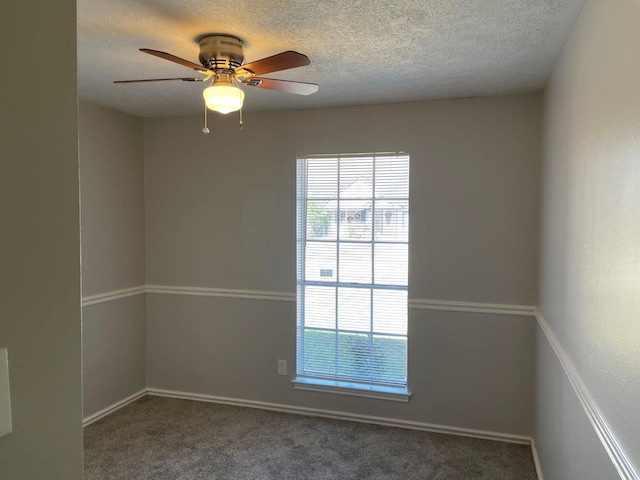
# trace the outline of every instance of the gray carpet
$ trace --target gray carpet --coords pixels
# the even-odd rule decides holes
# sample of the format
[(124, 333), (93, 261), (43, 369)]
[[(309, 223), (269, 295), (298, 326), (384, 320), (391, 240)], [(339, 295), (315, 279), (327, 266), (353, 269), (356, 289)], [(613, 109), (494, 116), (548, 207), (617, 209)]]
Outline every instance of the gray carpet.
[(341, 479), (454, 480), (536, 480), (531, 451), (528, 446), (343, 421), (302, 416), (200, 402), (147, 396), (85, 428), (85, 480), (258, 480), (275, 479), (336, 480)]

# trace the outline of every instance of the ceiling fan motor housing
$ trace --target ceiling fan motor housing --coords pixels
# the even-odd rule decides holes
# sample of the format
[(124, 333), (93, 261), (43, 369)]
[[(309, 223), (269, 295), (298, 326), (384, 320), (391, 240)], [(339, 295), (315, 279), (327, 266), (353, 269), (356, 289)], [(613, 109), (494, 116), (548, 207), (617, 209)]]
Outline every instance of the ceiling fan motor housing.
[(199, 39), (199, 46), (200, 48), (199, 59), (202, 65), (207, 68), (215, 71), (224, 70), (232, 71), (239, 67), (244, 62), (243, 41), (236, 37), (228, 35), (208, 35)]

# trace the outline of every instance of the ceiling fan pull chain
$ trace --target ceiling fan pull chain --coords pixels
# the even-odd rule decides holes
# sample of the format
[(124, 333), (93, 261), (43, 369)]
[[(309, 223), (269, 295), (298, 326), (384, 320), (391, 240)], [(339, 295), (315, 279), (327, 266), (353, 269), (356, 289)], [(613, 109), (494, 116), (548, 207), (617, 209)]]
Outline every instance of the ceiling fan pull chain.
[(244, 129), (243, 128), (243, 111), (242, 106), (239, 110), (239, 118), (240, 130)]
[(207, 107), (205, 102), (204, 109), (204, 126), (202, 130), (202, 131), (204, 135), (208, 135), (210, 133), (210, 129), (208, 128), (207, 121)]

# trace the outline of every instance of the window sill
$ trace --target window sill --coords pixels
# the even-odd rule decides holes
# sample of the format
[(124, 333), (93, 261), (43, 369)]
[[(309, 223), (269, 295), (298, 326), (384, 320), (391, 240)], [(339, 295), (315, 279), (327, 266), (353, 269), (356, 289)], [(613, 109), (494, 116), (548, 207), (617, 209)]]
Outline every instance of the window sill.
[(400, 402), (408, 402), (411, 394), (406, 387), (392, 387), (348, 382), (301, 377), (297, 377), (292, 380), (295, 389), (300, 390), (362, 397), (382, 400), (386, 400)]

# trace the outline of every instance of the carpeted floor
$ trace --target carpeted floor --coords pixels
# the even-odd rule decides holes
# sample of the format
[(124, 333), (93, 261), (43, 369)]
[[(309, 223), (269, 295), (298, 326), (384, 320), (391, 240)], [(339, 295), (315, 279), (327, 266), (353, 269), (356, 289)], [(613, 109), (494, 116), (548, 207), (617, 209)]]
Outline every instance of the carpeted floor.
[(362, 479), (431, 480), (536, 480), (530, 447), (521, 445), (335, 420), (302, 416), (200, 402), (147, 396), (85, 428), (85, 480), (265, 480), (269, 479), (340, 480)]

